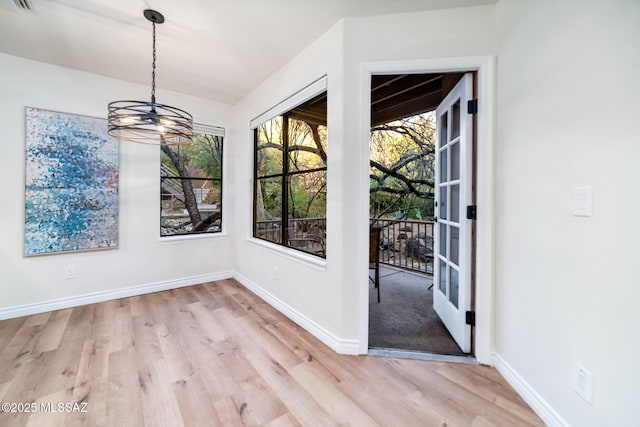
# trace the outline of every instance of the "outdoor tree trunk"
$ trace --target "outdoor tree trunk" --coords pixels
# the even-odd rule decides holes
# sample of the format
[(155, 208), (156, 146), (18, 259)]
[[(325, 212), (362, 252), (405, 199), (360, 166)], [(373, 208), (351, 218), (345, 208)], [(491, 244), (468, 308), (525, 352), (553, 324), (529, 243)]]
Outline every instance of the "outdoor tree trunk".
[(192, 231), (195, 232), (199, 232), (206, 231), (211, 224), (220, 219), (221, 219), (221, 214), (219, 213), (213, 213), (204, 219), (200, 222), (196, 224), (194, 224)]
[(161, 146), (162, 151), (168, 156), (177, 170), (181, 180), (184, 197), (184, 203), (190, 218), (191, 223), (194, 227), (202, 221), (201, 216), (198, 209), (197, 202), (191, 179), (187, 178), (189, 175), (188, 171), (177, 154), (169, 146)]

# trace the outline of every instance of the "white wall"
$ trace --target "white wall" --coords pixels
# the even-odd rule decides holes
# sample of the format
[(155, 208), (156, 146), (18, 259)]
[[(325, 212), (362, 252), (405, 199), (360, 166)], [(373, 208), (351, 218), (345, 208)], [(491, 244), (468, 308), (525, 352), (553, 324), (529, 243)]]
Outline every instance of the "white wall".
[[(236, 189), (234, 211), (238, 213), (235, 231), (238, 236), (251, 236), (252, 137), (246, 124), (253, 118), (322, 75), (328, 74), (328, 193), (327, 216), (327, 260), (319, 266), (301, 262), (278, 250), (274, 251), (240, 238), (236, 249), (238, 278), (282, 308), (302, 316), (314, 333), (329, 338), (325, 341), (341, 352), (361, 352), (359, 335), (364, 321), (359, 314), (369, 309), (362, 297), (368, 286), (367, 278), (369, 166), (368, 141), (368, 124), (362, 124), (362, 111), (369, 109), (361, 90), (362, 77), (361, 68), (364, 63), (383, 60), (411, 60), (449, 56), (485, 55), (495, 52), (495, 27), (493, 6), (484, 7), (344, 20), (244, 99), (237, 107), (232, 158)], [(274, 267), (283, 272), (276, 281), (273, 276)]]
[[(572, 426), (640, 426), (640, 368), (638, 364), (640, 345), (637, 317), (640, 290), (637, 265), (640, 252), (640, 226), (636, 217), (640, 209), (639, 169), (640, 141), (638, 137), (640, 81), (640, 3), (636, 1), (549, 1), (501, 0), (497, 6), (500, 35), (498, 58), (498, 94), (496, 284), (496, 351), (500, 360), (510, 367)], [(585, 403), (572, 389), (572, 364), (577, 361), (593, 374), (593, 403)], [(587, 185), (593, 188), (593, 217), (573, 217), (574, 187)]]
[[(23, 258), (24, 224), (25, 106), (105, 118), (108, 102), (118, 99), (148, 99), (150, 88), (86, 73), (0, 54), (0, 127), (2, 131), (0, 166), (2, 173), (0, 184), (0, 311), (3, 317), (51, 307), (37, 304), (67, 298), (77, 298), (83, 295), (113, 292), (122, 288), (164, 284), (174, 286), (222, 274), (229, 276), (232, 268), (229, 236), (174, 242), (159, 242), (159, 148), (131, 143), (120, 143), (119, 220), (119, 249)], [(227, 105), (159, 90), (158, 99), (162, 102), (191, 111), (197, 122), (229, 126), (232, 108)], [(76, 265), (77, 279), (65, 280), (64, 273), (66, 265)]]
[[(233, 208), (237, 212), (234, 231), (238, 238), (236, 242), (236, 276), (240, 281), (258, 292), (272, 303), (283, 302), (280, 308), (301, 316), (303, 324), (317, 335), (324, 336), (326, 342), (334, 348), (348, 347), (352, 344), (341, 339), (345, 336), (341, 330), (343, 323), (340, 313), (342, 278), (342, 270), (347, 259), (341, 246), (341, 217), (336, 214), (342, 201), (342, 138), (342, 109), (341, 105), (342, 81), (342, 24), (338, 24), (250, 94), (237, 105), (235, 125), (232, 131), (232, 138), (238, 142), (232, 146), (231, 165), (233, 172), (236, 191)], [(319, 78), (327, 74), (328, 96), (328, 140), (329, 148), (327, 163), (328, 171), (327, 230), (327, 261), (298, 254), (252, 238), (253, 134), (249, 128), (249, 121)]]
[[(368, 330), (365, 324), (369, 306), (362, 302), (367, 299), (369, 282), (367, 276), (369, 196), (369, 134), (370, 86), (368, 70), (391, 71), (401, 74), (405, 72), (438, 72), (456, 69), (451, 65), (472, 62), (464, 58), (476, 58), (490, 56), (496, 52), (495, 13), (493, 5), (418, 13), (351, 19), (345, 20), (345, 67), (344, 122), (352, 125), (345, 127), (344, 140), (350, 142), (346, 148), (345, 159), (349, 159), (350, 167), (345, 170), (344, 182), (346, 195), (342, 207), (346, 222), (343, 237), (344, 244), (353, 261), (343, 277), (344, 316), (349, 327), (347, 333), (359, 336), (361, 345), (366, 338)], [(489, 362), (490, 349), (487, 342), (491, 326), (489, 307), (485, 307), (479, 312), (484, 334), (482, 349), (476, 346), (476, 354), (482, 362)], [(481, 285), (482, 296), (491, 296), (491, 281)], [(482, 187), (481, 199), (490, 194), (490, 188)], [(492, 116), (486, 109), (483, 113), (483, 127), (486, 128), (485, 117)], [(493, 93), (487, 93), (481, 103), (493, 97)], [(493, 108), (488, 104), (483, 104), (488, 109)], [(488, 146), (493, 142), (484, 140)]]

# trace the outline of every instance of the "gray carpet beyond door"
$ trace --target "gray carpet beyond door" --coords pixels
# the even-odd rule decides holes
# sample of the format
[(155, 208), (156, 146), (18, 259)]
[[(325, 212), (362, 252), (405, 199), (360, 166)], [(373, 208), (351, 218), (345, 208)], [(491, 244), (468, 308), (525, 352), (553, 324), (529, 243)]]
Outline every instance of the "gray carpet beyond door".
[[(369, 330), (369, 347), (418, 351), (433, 353), (453, 355), (464, 355), (450, 335), (432, 307), (433, 290), (427, 290), (432, 283), (432, 279), (424, 276), (380, 266), (380, 288), (381, 302), (377, 303), (377, 295), (372, 281), (370, 283)], [(370, 270), (371, 276), (374, 271)]]

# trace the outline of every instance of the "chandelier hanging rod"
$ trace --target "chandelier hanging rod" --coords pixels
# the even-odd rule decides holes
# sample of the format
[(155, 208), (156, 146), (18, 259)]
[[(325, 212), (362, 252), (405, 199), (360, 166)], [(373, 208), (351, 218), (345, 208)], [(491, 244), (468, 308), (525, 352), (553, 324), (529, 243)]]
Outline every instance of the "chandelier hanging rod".
[(144, 17), (152, 23), (152, 42), (153, 46), (152, 67), (151, 102), (142, 101), (124, 100), (111, 102), (108, 106), (108, 133), (121, 140), (156, 145), (183, 145), (190, 144), (193, 131), (193, 117), (184, 110), (167, 105), (157, 103), (155, 94), (156, 86), (156, 24), (164, 23), (164, 15), (152, 9), (145, 9)]

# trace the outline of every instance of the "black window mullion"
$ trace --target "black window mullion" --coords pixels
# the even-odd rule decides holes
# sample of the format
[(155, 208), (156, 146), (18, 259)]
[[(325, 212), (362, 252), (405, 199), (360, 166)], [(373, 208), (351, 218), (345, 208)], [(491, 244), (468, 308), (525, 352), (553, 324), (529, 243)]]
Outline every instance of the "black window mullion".
[(328, 169), (325, 167), (320, 167), (322, 168), (317, 168), (305, 170), (300, 170), (294, 171), (289, 173), (289, 176), (293, 176), (302, 174), (306, 174), (316, 172), (325, 171)]
[(289, 170), (288, 152), (289, 138), (289, 114), (286, 112), (283, 116), (282, 132), (283, 152), (282, 179), (282, 217), (281, 226), (283, 231), (281, 244), (287, 246), (289, 241), (288, 218), (288, 206)]
[(277, 178), (282, 176), (282, 173), (275, 173), (277, 174), (264, 175), (258, 176), (254, 179), (264, 179), (273, 178)]
[(162, 179), (171, 179), (180, 180), (185, 179), (192, 180), (213, 181), (220, 181), (223, 179), (219, 178), (209, 178), (205, 177), (189, 176), (161, 176)]

